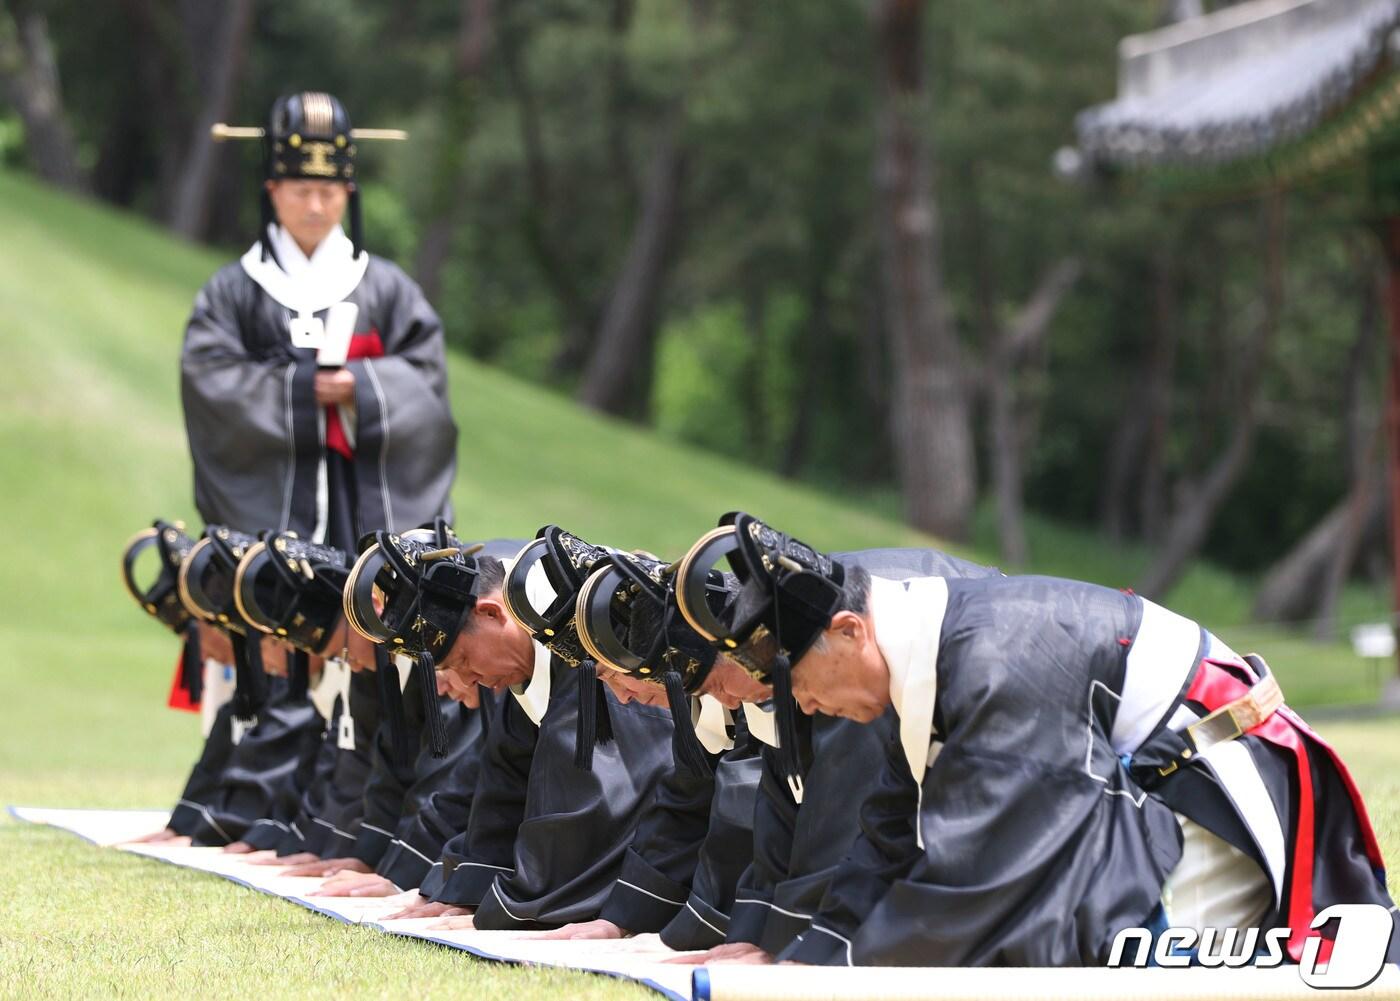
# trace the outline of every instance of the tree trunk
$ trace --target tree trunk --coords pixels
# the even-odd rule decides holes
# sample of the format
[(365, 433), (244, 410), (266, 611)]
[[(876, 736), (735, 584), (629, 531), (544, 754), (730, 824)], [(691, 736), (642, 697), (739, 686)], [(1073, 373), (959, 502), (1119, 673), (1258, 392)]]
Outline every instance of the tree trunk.
[(1166, 493), (1167, 442), (1171, 423), (1172, 389), (1179, 332), (1176, 311), (1176, 288), (1173, 249), (1169, 248), (1155, 256), (1153, 265), (1154, 303), (1152, 330), (1153, 336), (1142, 403), (1145, 421), (1139, 504), (1141, 535), (1151, 543), (1161, 543), (1163, 534), (1163, 525), (1168, 507)]
[(1297, 543), (1267, 571), (1258, 589), (1250, 616), (1256, 621), (1269, 623), (1306, 621), (1317, 613), (1320, 588), (1339, 562), (1336, 553), (1349, 549), (1354, 558), (1357, 543), (1370, 523), (1378, 519), (1382, 511), (1383, 491), (1376, 490), (1376, 477), (1367, 477), (1358, 483), (1356, 488), (1338, 503)]
[(1028, 442), (1023, 438), (1018, 403), (1017, 379), (1027, 357), (1042, 345), (1059, 304), (1078, 279), (1080, 268), (1078, 260), (1068, 259), (1058, 263), (1047, 271), (1013, 323), (1004, 329), (998, 327), (993, 333), (994, 350), (986, 375), (991, 430), (992, 472), (996, 500), (998, 531), (1002, 560), (1009, 567), (1024, 566), (1029, 557), (1024, 524), (1023, 484), (1023, 455)]
[(1358, 478), (1348, 501), (1347, 516), (1340, 536), (1323, 571), (1321, 588), (1318, 594), (1313, 634), (1320, 642), (1335, 639), (1337, 624), (1337, 610), (1342, 592), (1350, 575), (1363, 541), (1380, 523), (1385, 506), (1386, 494), (1381, 487), (1380, 477), (1373, 471)]
[(1136, 590), (1150, 597), (1163, 597), (1177, 582), (1205, 540), (1215, 516), (1248, 464), (1258, 421), (1258, 397), (1262, 372), (1278, 329), (1283, 298), (1283, 196), (1275, 191), (1264, 198), (1263, 208), (1265, 268), (1263, 294), (1263, 317), (1239, 355), (1239, 384), (1235, 394), (1236, 408), (1226, 446), (1203, 475), (1184, 484), (1177, 494), (1181, 498), (1165, 531), (1164, 543)]
[(634, 409), (645, 362), (650, 356), (648, 345), (681, 214), (681, 191), (687, 156), (679, 133), (683, 128), (684, 108), (678, 104), (671, 112), (671, 119), (663, 125), (644, 186), (640, 211), (618, 274), (613, 284), (594, 345), (584, 370), (576, 398), (586, 406), (620, 415)]
[(1321, 641), (1334, 640), (1337, 626), (1337, 610), (1344, 587), (1351, 574), (1362, 541), (1379, 520), (1384, 505), (1383, 472), (1377, 469), (1377, 457), (1382, 431), (1379, 414), (1367, 405), (1366, 383), (1375, 366), (1375, 349), (1379, 333), (1381, 308), (1385, 293), (1385, 276), (1373, 266), (1369, 255), (1364, 250), (1358, 254), (1358, 272), (1372, 277), (1363, 283), (1363, 296), (1356, 337), (1349, 355), (1344, 387), (1343, 411), (1346, 416), (1346, 449), (1353, 507), (1344, 532), (1325, 571), (1315, 611), (1314, 637)]
[(631, 86), (626, 59), (626, 41), (635, 11), (635, 0), (612, 0), (609, 11), (610, 40), (606, 72), (606, 127), (608, 154), (612, 172), (624, 191), (628, 209), (634, 208), (639, 197), (638, 186), (627, 127), (630, 113)]
[(876, 182), (886, 318), (894, 368), (894, 442), (908, 520), (917, 528), (954, 540), (967, 539), (976, 491), (976, 471), (963, 366), (942, 283), (938, 215), (933, 197), (930, 144), (927, 131), (931, 108), (923, 77), (923, 0), (878, 0), (875, 26), (879, 59)]
[(452, 82), (448, 91), (430, 194), (429, 221), (421, 237), (414, 268), (415, 277), (429, 300), (435, 299), (440, 291), (442, 269), (451, 249), (451, 240), (465, 209), (468, 193), (465, 177), (466, 148), (475, 125), (480, 84), (493, 37), (494, 0), (462, 0)]
[(65, 116), (58, 69), (44, 14), (39, 11), (0, 7), (0, 92), (18, 113), (24, 125), (26, 149), (38, 175), (54, 185), (72, 191), (83, 192), (88, 189), (88, 178), (78, 162), (76, 146)]
[(1128, 533), (1130, 527), (1129, 506), (1129, 488), (1139, 471), (1142, 452), (1142, 442), (1146, 438), (1149, 421), (1146, 413), (1135, 405), (1140, 389), (1133, 386), (1124, 402), (1122, 417), (1110, 441), (1103, 488), (1099, 502), (1100, 519), (1105, 535), (1115, 541), (1121, 541)]
[[(519, 136), (525, 158), (526, 174), (530, 195), (522, 207), (521, 222), (526, 244), (544, 281), (555, 301), (563, 328), (561, 343), (550, 364), (551, 374), (558, 379), (575, 373), (587, 355), (590, 334), (597, 322), (599, 307), (586, 295), (568, 258), (564, 236), (554, 225), (554, 191), (540, 119), (538, 101), (523, 65), (521, 29), (502, 29), (499, 52), (508, 85), (516, 101)], [(620, 50), (623, 44), (619, 37), (614, 44)]]
[(222, 149), (210, 139), (210, 128), (216, 123), (227, 118), (232, 110), (245, 64), (252, 23), (253, 0), (226, 0), (217, 41), (206, 49), (211, 61), (207, 68), (208, 77), (201, 111), (195, 122), (182, 169), (175, 186), (168, 222), (175, 232), (189, 239), (203, 239), (207, 234), (212, 192)]

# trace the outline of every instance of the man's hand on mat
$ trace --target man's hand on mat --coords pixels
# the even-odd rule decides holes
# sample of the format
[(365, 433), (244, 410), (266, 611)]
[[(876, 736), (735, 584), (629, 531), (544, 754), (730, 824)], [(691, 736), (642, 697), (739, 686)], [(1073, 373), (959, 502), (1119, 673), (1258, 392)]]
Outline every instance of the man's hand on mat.
[(309, 852), (299, 852), (280, 857), (274, 853), (264, 857), (249, 858), (249, 864), (273, 866), (291, 866), (320, 861), (319, 856)]
[(314, 877), (331, 876), (344, 872), (350, 872), (364, 874), (372, 873), (373, 869), (358, 858), (344, 857), (320, 860), (290, 867), (283, 875), (301, 877)]
[(232, 842), (224, 846), (222, 850), (224, 853), (231, 854), (247, 855), (253, 853), (258, 850), (246, 842), (241, 840)]
[(467, 915), (472, 913), (471, 909), (459, 907), (440, 902), (436, 902), (419, 895), (416, 901), (412, 902), (401, 910), (387, 916), (382, 920), (400, 920)]
[(147, 843), (161, 843), (173, 840), (180, 835), (173, 829), (168, 827), (161, 830), (153, 832), (147, 835), (132, 839), (129, 844)]
[(475, 930), (473, 914), (447, 917), (429, 926), (429, 930)]
[(770, 964), (774, 961), (772, 955), (750, 943), (726, 943), (704, 952), (667, 959), (662, 962), (679, 965), (738, 964), (742, 963), (751, 964)]
[(389, 880), (376, 874), (342, 873), (341, 875), (327, 880), (321, 888), (307, 895), (318, 897), (344, 897), (363, 898), (393, 896), (403, 892)]
[(630, 937), (630, 933), (610, 921), (601, 918), (589, 921), (572, 923), (557, 929), (539, 932), (522, 933), (522, 937), (537, 940), (584, 940), (617, 939)]

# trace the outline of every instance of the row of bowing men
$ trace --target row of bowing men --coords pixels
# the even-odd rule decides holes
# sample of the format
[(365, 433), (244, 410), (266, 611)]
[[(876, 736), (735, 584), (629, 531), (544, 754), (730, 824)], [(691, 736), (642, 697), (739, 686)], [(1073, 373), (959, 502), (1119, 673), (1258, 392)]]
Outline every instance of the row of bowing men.
[(218, 846), (323, 882), (321, 895), (395, 897), (389, 917), (435, 918), (441, 927), (531, 931), (550, 938), (609, 938), (652, 932), (691, 961), (887, 965), (1101, 965), (1124, 928), (1287, 928), (1287, 955), (1300, 960), (1313, 917), (1335, 902), (1393, 905), (1365, 808), (1341, 761), (1288, 705), (1263, 659), (1237, 655), (1204, 628), (1132, 593), (1057, 578), (1009, 576), (929, 548), (822, 553), (744, 513), (727, 515), (676, 562), (586, 541), (552, 524), (531, 540), (462, 541), (442, 519), (420, 529), (367, 534), (354, 554), (278, 531), (252, 535), (214, 524), (194, 539), (178, 524), (158, 522), (126, 547), (124, 579), (139, 604), (184, 639), (179, 685), (204, 705), (208, 737), (166, 828), (149, 838)]

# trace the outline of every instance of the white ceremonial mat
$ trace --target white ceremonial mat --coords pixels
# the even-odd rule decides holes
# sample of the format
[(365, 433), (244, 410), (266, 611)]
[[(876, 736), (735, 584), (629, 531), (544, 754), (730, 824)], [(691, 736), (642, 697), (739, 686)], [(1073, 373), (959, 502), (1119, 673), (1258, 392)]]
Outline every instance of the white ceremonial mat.
[(324, 882), (320, 877), (286, 877), (275, 867), (250, 864), (242, 856), (226, 854), (218, 848), (130, 844), (130, 840), (164, 828), (170, 816), (166, 811), (52, 809), (10, 806), (8, 812), (18, 820), (66, 830), (94, 844), (219, 876), (244, 886), (276, 896), (339, 921), (459, 949), (482, 959), (572, 968), (636, 981), (676, 1001), (690, 1001), (693, 966), (665, 965), (660, 960), (680, 955), (664, 946), (655, 934), (610, 941), (534, 941), (518, 931), (430, 930), (437, 918), (379, 923), (379, 919), (402, 908), (403, 902), (394, 898), (309, 898), (304, 896)]
[(661, 960), (680, 955), (666, 948), (654, 933), (621, 940), (542, 941), (516, 931), (432, 930), (437, 918), (385, 921), (381, 918), (402, 908), (402, 901), (391, 898), (310, 898), (303, 896), (318, 887), (323, 879), (280, 876), (277, 867), (255, 865), (215, 848), (177, 847), (127, 842), (164, 827), (170, 814), (164, 811), (47, 809), (11, 806), (8, 811), (19, 820), (63, 829), (101, 846), (216, 875), (261, 892), (271, 894), (340, 921), (455, 948), (487, 960), (563, 967), (633, 980), (677, 1001), (990, 1001), (1282, 1001), (1329, 995), (1373, 1001), (1400, 1001), (1400, 971), (1390, 967), (1366, 989), (1341, 992), (1316, 991), (1303, 983), (1293, 965), (1270, 970), (1058, 969), (918, 969), (719, 965), (702, 968), (662, 964)]

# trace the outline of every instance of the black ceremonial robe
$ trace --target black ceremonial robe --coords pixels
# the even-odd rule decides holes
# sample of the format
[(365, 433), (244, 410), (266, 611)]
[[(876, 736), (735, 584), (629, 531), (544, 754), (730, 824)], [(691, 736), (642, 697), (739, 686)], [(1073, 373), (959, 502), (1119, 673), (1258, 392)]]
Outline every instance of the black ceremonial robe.
[[(437, 696), (435, 678), (431, 701), (449, 741), (443, 758), (433, 756), (428, 730), (421, 668), (413, 666), (398, 700), (401, 719), (395, 724), (392, 709), (387, 710), (374, 740), (371, 766), (364, 787), (362, 816), (353, 830), (354, 842), (349, 854), (370, 865), (400, 888), (419, 887), (440, 854), (445, 842), (467, 826), (474, 794), (483, 729), (479, 711), (466, 708), (449, 698)], [(483, 554), (509, 560), (525, 543), (515, 539), (495, 539), (482, 543)], [(393, 700), (395, 693), (380, 684), (381, 697)], [(395, 737), (398, 724), (405, 731)]]
[[(336, 698), (332, 715), (321, 739), (315, 769), (309, 781), (301, 788), (297, 813), (275, 848), (283, 855), (307, 851), (324, 858), (346, 857), (352, 854), (358, 828), (365, 811), (365, 791), (372, 769), (372, 750), (378, 733), (382, 729), (376, 677), (373, 671), (350, 672), (347, 689), (348, 701), (343, 693)], [(347, 714), (353, 721), (353, 731), (342, 746), (341, 729)]]
[(476, 927), (483, 930), (547, 928), (597, 918), (621, 868), (636, 827), (663, 774), (671, 768), (671, 721), (667, 710), (632, 703), (624, 706), (607, 694), (614, 740), (596, 747), (592, 771), (579, 770), (574, 763), (578, 695), (573, 670), (538, 644), (534, 678), (522, 693), (499, 698), (485, 719), (486, 735), (468, 830), (446, 845), (442, 862), (420, 889), (437, 901), (476, 908)]
[(1073, 581), (1023, 576), (996, 580), (915, 580), (905, 585), (876, 581), (871, 598), (876, 637), (888, 665), (900, 732), (877, 790), (863, 805), (862, 835), (837, 873), (807, 934), (781, 957), (807, 962), (864, 965), (1092, 965), (1104, 962), (1118, 930), (1158, 925), (1164, 886), (1182, 858), (1181, 814), (1255, 861), (1274, 893), (1261, 927), (1294, 929), (1287, 947), (1296, 960), (1313, 914), (1332, 903), (1379, 903), (1392, 908), (1370, 824), (1338, 760), (1286, 705), (1241, 737), (1211, 746), (1161, 776), (1162, 755), (1180, 729), (1236, 698), (1261, 679), (1252, 666), (1223, 649), (1198, 625), (1132, 595)]
[(636, 835), (600, 916), (631, 933), (659, 932), (663, 943), (676, 950), (706, 949), (724, 942), (737, 885), (753, 854), (752, 826), (757, 789), (762, 769), (758, 745), (740, 716), (734, 721), (728, 749), (707, 753), (711, 774), (699, 776), (675, 767), (664, 777), (637, 828)]
[[(292, 281), (275, 261), (264, 261), (256, 244), (242, 259), (219, 270), (199, 293), (187, 327), (181, 361), (182, 398), (195, 476), (195, 500), (204, 520), (254, 532), (270, 528), (291, 530), (353, 552), (360, 534), (381, 528), (406, 529), (446, 512), (454, 472), (456, 431), (449, 411), (441, 323), (416, 285), (391, 263), (369, 255), (340, 261), (340, 268)], [(356, 681), (348, 709), (355, 722), (354, 749), (340, 749), (335, 727), (322, 731), (312, 714), (303, 722), (326, 736), (302, 795), (298, 818), (287, 821), (276, 846), (284, 853), (306, 849), (322, 854), (345, 854), (354, 844), (348, 830), (355, 825), (378, 717), (372, 682)], [(355, 375), (355, 407), (326, 409), (315, 402), (316, 350), (292, 345), (290, 329), (295, 314), (326, 318), (328, 307), (343, 300), (359, 307), (346, 367)], [(283, 722), (265, 712), (254, 732), (234, 752), (244, 772), (283, 770), (284, 763), (260, 751), (279, 742), (273, 731)], [(258, 819), (278, 820), (278, 807), (247, 802), (246, 826)], [(326, 243), (345, 242), (338, 231)]]
[(404, 692), (404, 709), (417, 747), (413, 761), (398, 762), (388, 726), (381, 726), (375, 748), (375, 761), (365, 793), (365, 807), (352, 854), (402, 889), (419, 887), (450, 838), (467, 826), (475, 790), (483, 732), (481, 710), (467, 708), (448, 698), (437, 699), (436, 707), (448, 737), (447, 754), (441, 758), (433, 757), (424, 725), (419, 673), (415, 669)]
[[(756, 707), (745, 707), (755, 731), (765, 741), (764, 768), (754, 820), (754, 858), (737, 892), (727, 941), (752, 943), (777, 955), (805, 931), (842, 859), (860, 832), (860, 797), (851, 790), (869, 790), (871, 777), (880, 773), (885, 760), (885, 748), (895, 734), (893, 713), (867, 725), (821, 715), (799, 720), (799, 759), (804, 772), (804, 794), (800, 805), (783, 777), (770, 718), (758, 715)], [(833, 554), (843, 564), (862, 566), (873, 575), (892, 581), (934, 576), (976, 578), (1001, 576), (999, 571), (931, 549), (891, 548)]]
[[(327, 414), (315, 402), (316, 351), (292, 346), (288, 330), (293, 311), (253, 279), (240, 261), (221, 268), (198, 294), (185, 336), (181, 365), (183, 405), (195, 473), (195, 501), (204, 520), (252, 532), (276, 527), (310, 537), (327, 530)], [(349, 538), (324, 540), (353, 553), (358, 534), (379, 529), (405, 530), (447, 513), (455, 466), (456, 429), (449, 411), (442, 324), (418, 288), (396, 265), (370, 254), (361, 279), (342, 298), (360, 307), (347, 369), (355, 375), (353, 491), (357, 520)], [(326, 316), (326, 301), (316, 315)]]
[(169, 826), (179, 834), (190, 836), (195, 845), (223, 845), (247, 837), (255, 821), (266, 818), (273, 833), (290, 822), (296, 805), (295, 791), (298, 781), (306, 779), (319, 742), (319, 715), (304, 699), (291, 699), (286, 679), (268, 677), (267, 702), (260, 712), (258, 725), (242, 732), (240, 743), (234, 744), (232, 735), (243, 729), (234, 723), (231, 702), (219, 709), (201, 754), (173, 810)]

